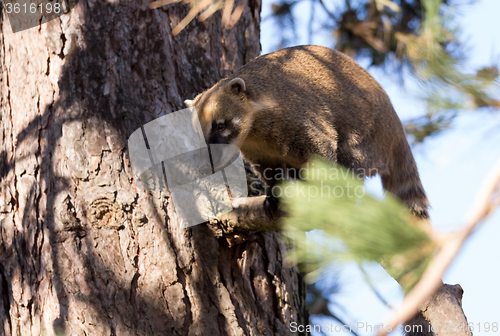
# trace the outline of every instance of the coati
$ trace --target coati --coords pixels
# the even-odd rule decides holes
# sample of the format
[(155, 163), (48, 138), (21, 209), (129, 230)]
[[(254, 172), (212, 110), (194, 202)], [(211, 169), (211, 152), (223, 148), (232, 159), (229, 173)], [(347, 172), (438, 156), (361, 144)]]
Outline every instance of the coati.
[[(256, 167), (262, 177), (266, 171), (281, 169), (285, 166), (299, 170), (314, 153), (353, 170), (357, 175), (368, 176), (374, 171), (380, 174), (384, 189), (399, 197), (414, 213), (423, 218), (428, 218), (428, 201), (419, 177), (418, 170), (402, 125), (386, 93), (370, 74), (345, 54), (325, 47), (308, 45), (288, 48), (258, 57), (241, 68), (231, 77), (221, 80), (211, 88), (185, 103), (188, 107), (195, 106), (204, 135), (207, 143), (233, 144), (239, 147), (244, 158)], [(271, 178), (263, 181), (272, 187), (277, 181), (268, 173)], [(276, 200), (269, 196), (269, 203), (276, 205)]]

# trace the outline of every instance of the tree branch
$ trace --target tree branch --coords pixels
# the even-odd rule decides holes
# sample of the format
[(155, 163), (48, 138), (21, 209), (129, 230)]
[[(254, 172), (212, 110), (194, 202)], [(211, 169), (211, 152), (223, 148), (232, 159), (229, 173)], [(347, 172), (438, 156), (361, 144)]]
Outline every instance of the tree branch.
[[(459, 285), (443, 285), (441, 280), (444, 273), (458, 253), (465, 241), (475, 229), (500, 203), (500, 160), (483, 184), (473, 205), (462, 230), (437, 239), (441, 247), (438, 253), (427, 269), (418, 283), (406, 296), (400, 308), (396, 310), (386, 326), (391, 325), (394, 329), (399, 324), (412, 319), (419, 310), (432, 325), (441, 326), (439, 334), (472, 335), (468, 329), (452, 331), (450, 327), (448, 332), (441, 327), (447, 323), (456, 322), (460, 326), (465, 326), (467, 321), (463, 313), (461, 305), (463, 291)], [(234, 210), (220, 217), (217, 221), (225, 234), (238, 232), (261, 231), (277, 231), (281, 228), (277, 221), (281, 216), (270, 218), (265, 205), (266, 196), (260, 196), (232, 200)], [(384, 327), (377, 336), (383, 336), (389, 333)]]
[(233, 199), (232, 205), (234, 210), (219, 217), (217, 220), (225, 233), (229, 233), (245, 231), (277, 231), (281, 228), (278, 224), (278, 219), (282, 217), (278, 215), (274, 218), (270, 218), (269, 213), (266, 209), (265, 201), (267, 196), (263, 195), (262, 196), (252, 197)]
[[(442, 285), (442, 276), (458, 253), (465, 241), (479, 224), (498, 206), (500, 199), (499, 195), (500, 171), (500, 159), (483, 184), (465, 222), (463, 229), (447, 236), (442, 240), (442, 247), (434, 259), (427, 268), (419, 282), (415, 286), (406, 296), (401, 306), (394, 314), (386, 325), (392, 326), (394, 331), (396, 326), (403, 322), (410, 320), (419, 310), (423, 311), (425, 316), (432, 325), (442, 326), (452, 318), (453, 314), (464, 313), (461, 309), (461, 292), (455, 288), (455, 302), (448, 297), (454, 293), (447, 287)], [(472, 335), (469, 330), (462, 330), (458, 332), (440, 330), (439, 334)], [(384, 327), (377, 335), (383, 336), (389, 333)], [(449, 312), (445, 314), (441, 312), (442, 305), (446, 305)], [(443, 302), (438, 298), (443, 298)], [(432, 295), (435, 295), (429, 300)]]

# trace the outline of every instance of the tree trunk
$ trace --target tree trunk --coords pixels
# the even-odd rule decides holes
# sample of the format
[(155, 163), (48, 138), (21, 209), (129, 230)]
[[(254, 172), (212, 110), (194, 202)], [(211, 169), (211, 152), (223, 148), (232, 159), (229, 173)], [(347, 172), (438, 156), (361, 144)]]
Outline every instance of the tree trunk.
[(304, 289), (297, 270), (284, 262), (286, 247), (278, 239), (278, 233), (251, 233), (233, 246), (216, 230), (205, 224), (179, 230), (168, 192), (144, 192), (135, 187), (127, 149), (127, 137), (142, 125), (160, 116), (183, 108), (182, 101), (209, 87), (259, 54), (260, 0), (251, 0), (233, 30), (223, 30), (220, 12), (205, 22), (192, 22), (175, 38), (170, 33), (190, 8), (180, 4), (154, 10), (149, 9), (147, 2), (82, 0), (68, 14), (37, 27), (12, 34), (5, 15), (1, 23), (0, 50), (1, 81), (0, 150), (0, 335), (51, 335), (63, 333), (69, 335), (287, 335), (291, 321), (304, 323)]

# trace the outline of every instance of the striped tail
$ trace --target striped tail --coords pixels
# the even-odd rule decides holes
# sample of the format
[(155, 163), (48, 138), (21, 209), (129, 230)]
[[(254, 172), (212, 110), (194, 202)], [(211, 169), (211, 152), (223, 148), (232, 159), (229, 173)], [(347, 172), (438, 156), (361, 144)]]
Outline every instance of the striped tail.
[(384, 189), (392, 193), (402, 200), (411, 211), (418, 216), (424, 219), (429, 219), (428, 209), (429, 203), (420, 179), (417, 167), (409, 145), (404, 137), (403, 141), (398, 141), (393, 148), (392, 155), (391, 165), (388, 169), (388, 173), (381, 176), (382, 182)]

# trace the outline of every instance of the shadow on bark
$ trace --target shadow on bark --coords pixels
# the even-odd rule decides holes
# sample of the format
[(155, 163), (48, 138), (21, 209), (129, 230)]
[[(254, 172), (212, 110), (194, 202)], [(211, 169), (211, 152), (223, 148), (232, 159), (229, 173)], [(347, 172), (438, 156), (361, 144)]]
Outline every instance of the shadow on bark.
[[(232, 32), (222, 31), (219, 12), (210, 24), (195, 22), (176, 38), (171, 37), (165, 12), (150, 10), (135, 3), (83, 2), (70, 19), (85, 18), (81, 28), (71, 22), (64, 30), (59, 19), (49, 22), (47, 29), (60, 36), (63, 45), (59, 54), (49, 55), (47, 75), (50, 71), (50, 57), (58, 57), (65, 62), (58, 81), (58, 98), (18, 133), (15, 148), (34, 139), (39, 141), (37, 152), (17, 154), (12, 162), (5, 150), (1, 151), (0, 181), (13, 176), (15, 191), (10, 202), (14, 213), (22, 208), (21, 229), (14, 225), (15, 217), (2, 219), (0, 224), (14, 226), (11, 243), (2, 240), (0, 247), (0, 306), (2, 330), (25, 333), (36, 329), (33, 325), (45, 315), (57, 316), (52, 325), (55, 332), (76, 335), (85, 333), (102, 335), (151, 334), (185, 335), (189, 333), (200, 334), (284, 334), (287, 321), (298, 318), (292, 307), (302, 299), (279, 297), (296, 289), (296, 271), (282, 268), (282, 253), (275, 233), (251, 234), (246, 242), (231, 248), (206, 225), (176, 231), (168, 194), (137, 192), (133, 183), (126, 150), (127, 137), (139, 127), (163, 114), (183, 108), (181, 100), (194, 96), (257, 55), (259, 51), (259, 35), (246, 37), (244, 33), (258, 31), (260, 4), (252, 2)], [(33, 175), (15, 172), (16, 163), (35, 158), (37, 164)], [(184, 6), (171, 6), (167, 11), (169, 19), (179, 20), (188, 12)], [(69, 54), (64, 55), (65, 43), (72, 43)], [(18, 280), (22, 285), (21, 293), (17, 292)], [(209, 40), (212, 36), (225, 36), (221, 39)], [(18, 306), (11, 303), (19, 300), (24, 302)], [(56, 310), (47, 314), (48, 306)], [(71, 33), (68, 27), (78, 28)]]

